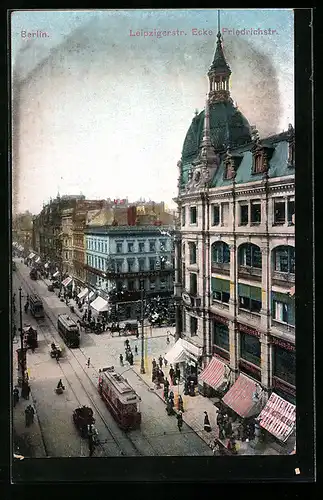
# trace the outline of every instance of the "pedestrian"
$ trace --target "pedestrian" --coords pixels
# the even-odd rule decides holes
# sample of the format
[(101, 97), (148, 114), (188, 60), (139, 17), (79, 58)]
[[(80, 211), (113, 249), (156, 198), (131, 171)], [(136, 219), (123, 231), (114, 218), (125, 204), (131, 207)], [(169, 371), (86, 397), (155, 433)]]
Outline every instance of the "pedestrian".
[(178, 380), (178, 384), (180, 381), (180, 370), (178, 366), (177, 365), (175, 372), (175, 378)]
[(166, 367), (168, 363), (167, 359), (164, 357), (164, 366)]
[(170, 341), (168, 333), (167, 332), (167, 337), (166, 342), (168, 346), (170, 342)]
[(31, 389), (29, 384), (28, 383), (27, 381), (26, 386), (26, 399), (29, 400), (30, 394)]
[(87, 362), (87, 366), (89, 369), (90, 365), (90, 358), (88, 358)]
[(65, 390), (65, 388), (62, 382), (62, 379), (60, 379), (57, 385), (57, 389), (63, 388), (61, 389)]
[(225, 422), (224, 428), (226, 437), (229, 438), (232, 436), (232, 426), (231, 419), (228, 417)]
[(135, 346), (135, 353), (137, 356), (138, 353), (138, 349), (136, 344)]
[(211, 432), (211, 427), (208, 415), (206, 411), (204, 411), (205, 416), (204, 419), (204, 430), (207, 432)]
[(172, 385), (174, 385), (174, 376), (175, 372), (171, 364), (170, 367), (169, 374), (171, 381)]
[(166, 389), (169, 389), (169, 382), (167, 378), (167, 376), (164, 381), (164, 386), (168, 388)]
[(162, 368), (163, 364), (163, 359), (161, 355), (160, 355), (158, 359), (160, 368)]
[(124, 366), (123, 360), (123, 356), (121, 353), (119, 357), (120, 361), (120, 365), (123, 366)]
[(181, 432), (181, 431), (183, 424), (183, 420), (182, 413), (180, 410), (177, 415), (177, 423), (179, 431)]
[(13, 391), (13, 406), (15, 407), (18, 402), (19, 402), (19, 390), (16, 386)]
[(164, 399), (166, 402), (169, 396), (168, 387), (169, 386), (164, 385), (164, 389), (163, 394)]
[(183, 404), (183, 400), (181, 396), (181, 395), (178, 395), (178, 399), (177, 404), (178, 410), (182, 412), (183, 414), (184, 410)]
[(152, 363), (153, 369), (156, 368), (157, 364), (155, 358), (152, 360)]
[(35, 411), (33, 407), (34, 406), (29, 405), (27, 408), (29, 412), (30, 421), (31, 425), (34, 421), (34, 417)]

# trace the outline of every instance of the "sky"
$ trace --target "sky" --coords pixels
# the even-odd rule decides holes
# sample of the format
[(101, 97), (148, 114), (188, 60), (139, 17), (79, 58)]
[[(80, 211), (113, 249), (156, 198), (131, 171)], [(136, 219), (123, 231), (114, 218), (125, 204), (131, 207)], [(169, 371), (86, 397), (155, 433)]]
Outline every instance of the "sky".
[[(12, 93), (12, 146), (14, 211), (39, 213), (44, 203), (58, 194), (84, 194), (88, 199), (127, 198), (132, 201), (142, 198), (165, 202), (172, 207), (177, 191), (177, 167), (186, 133), (196, 110), (204, 109), (208, 87), (207, 74), (214, 54), (218, 21), (217, 9), (192, 10), (83, 11), (14, 11), (11, 16)], [(288, 129), (288, 123), (294, 124), (294, 78), (293, 13), (291, 9), (251, 10), (221, 10), (220, 21), (225, 55), (231, 67), (231, 96), (251, 125), (256, 125), (262, 137)], [(259, 28), (268, 32), (258, 35), (239, 31)], [(157, 36), (159, 30), (180, 33), (175, 35)], [(144, 36), (144, 32), (153, 32), (152, 36)]]

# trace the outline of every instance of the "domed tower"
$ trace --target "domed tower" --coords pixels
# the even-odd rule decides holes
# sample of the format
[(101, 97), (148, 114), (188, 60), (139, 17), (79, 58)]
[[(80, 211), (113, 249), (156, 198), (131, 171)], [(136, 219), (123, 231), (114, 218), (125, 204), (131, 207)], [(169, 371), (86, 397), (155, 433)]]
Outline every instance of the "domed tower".
[[(180, 164), (179, 189), (192, 189), (194, 185), (194, 177), (204, 185), (211, 181), (220, 161), (220, 155), (229, 148), (233, 148), (251, 142), (251, 128), (248, 121), (234, 104), (230, 94), (230, 84), (231, 70), (225, 58), (221, 33), (219, 28), (213, 61), (208, 72), (209, 88), (205, 110), (195, 114), (184, 141)], [(197, 182), (194, 187), (198, 187), (202, 184)], [(203, 167), (205, 176), (203, 177)]]

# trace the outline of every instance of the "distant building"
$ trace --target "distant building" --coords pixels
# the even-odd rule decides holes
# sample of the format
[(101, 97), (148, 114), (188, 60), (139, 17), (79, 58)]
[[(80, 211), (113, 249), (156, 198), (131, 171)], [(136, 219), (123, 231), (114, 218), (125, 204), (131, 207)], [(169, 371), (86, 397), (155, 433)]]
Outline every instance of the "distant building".
[(21, 214), (17, 214), (13, 216), (12, 225), (12, 241), (16, 242), (24, 248), (23, 253), (28, 254), (32, 246), (33, 240), (33, 215), (28, 211)]

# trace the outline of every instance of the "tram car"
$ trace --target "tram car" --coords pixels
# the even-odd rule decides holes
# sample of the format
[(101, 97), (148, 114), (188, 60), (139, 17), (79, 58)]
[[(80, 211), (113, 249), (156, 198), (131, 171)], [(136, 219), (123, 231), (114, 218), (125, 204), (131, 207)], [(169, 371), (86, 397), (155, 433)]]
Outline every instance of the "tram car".
[(58, 317), (57, 327), (60, 335), (63, 339), (67, 347), (75, 348), (79, 347), (80, 343), (80, 333), (79, 328), (76, 322), (67, 314), (60, 314)]
[(88, 437), (88, 433), (89, 427), (87, 426), (91, 426), (95, 423), (95, 419), (93, 415), (93, 410), (89, 407), (85, 406), (81, 406), (83, 407), (76, 408), (73, 413), (73, 421), (78, 430), (83, 438), (87, 438)]
[(113, 366), (104, 368), (100, 371), (98, 386), (98, 392), (121, 429), (124, 430), (136, 429), (140, 428), (141, 420), (141, 415), (139, 405), (141, 399), (127, 381), (120, 375), (116, 372)]
[(25, 325), (23, 328), (23, 336), (24, 344), (25, 348), (29, 348), (34, 349), (38, 347), (37, 330), (36, 330), (30, 325)]
[(44, 318), (44, 313), (43, 304), (41, 299), (38, 295), (34, 294), (33, 294), (29, 296), (29, 306), (31, 314), (36, 318)]
[(32, 280), (37, 280), (38, 278), (38, 272), (36, 268), (32, 268), (29, 275)]

